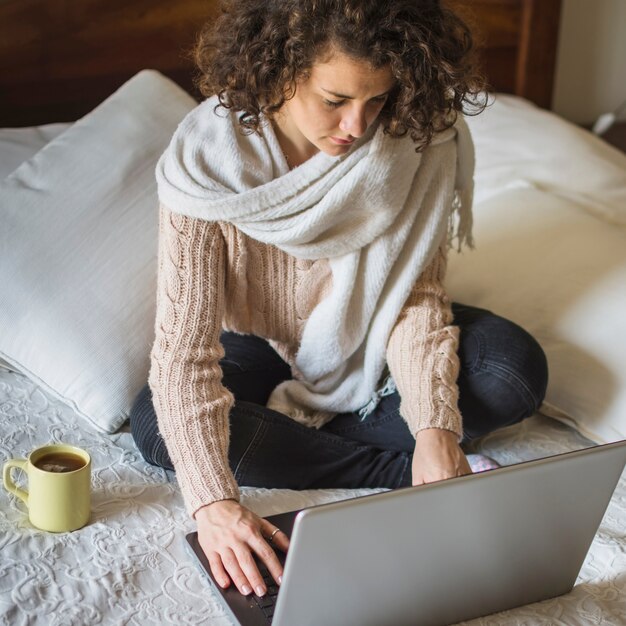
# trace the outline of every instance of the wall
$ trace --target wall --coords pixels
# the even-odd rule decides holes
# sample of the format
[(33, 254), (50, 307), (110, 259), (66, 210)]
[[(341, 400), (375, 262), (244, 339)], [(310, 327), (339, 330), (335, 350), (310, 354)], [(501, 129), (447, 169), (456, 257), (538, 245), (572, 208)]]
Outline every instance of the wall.
[(576, 123), (592, 123), (600, 114), (616, 109), (626, 98), (626, 0), (563, 0), (558, 50), (553, 108), (559, 114)]

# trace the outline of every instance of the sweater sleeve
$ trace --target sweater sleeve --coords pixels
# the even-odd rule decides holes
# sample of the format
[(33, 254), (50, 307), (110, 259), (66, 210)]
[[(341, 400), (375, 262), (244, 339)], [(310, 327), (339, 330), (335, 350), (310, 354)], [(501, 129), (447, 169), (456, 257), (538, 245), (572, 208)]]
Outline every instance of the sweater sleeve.
[(229, 425), (228, 415), (233, 402), (232, 394), (221, 384), (222, 373), (219, 361), (225, 353), (219, 340), (223, 317), (225, 293), (225, 243), (218, 224), (172, 213), (162, 205), (160, 212), (156, 322), (149, 380), (159, 428), (173, 464), (188, 512), (193, 516), (199, 508), (212, 502), (227, 499), (239, 500), (239, 490), (228, 463)]
[(401, 398), (400, 413), (406, 421), (413, 436), (422, 429), (439, 428), (455, 432), (460, 440), (462, 436), (462, 421), (458, 406), (458, 392), (457, 379), (459, 371), (458, 347), (459, 328), (452, 325), (451, 304), (443, 286), (447, 262), (446, 248), (440, 247), (433, 260), (417, 280), (396, 322), (387, 345), (387, 363)]

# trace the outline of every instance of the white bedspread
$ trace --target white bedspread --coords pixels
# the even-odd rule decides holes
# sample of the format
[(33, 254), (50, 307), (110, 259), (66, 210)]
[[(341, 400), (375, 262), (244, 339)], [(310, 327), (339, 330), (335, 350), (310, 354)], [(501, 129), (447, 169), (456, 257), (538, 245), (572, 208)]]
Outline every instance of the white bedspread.
[[(31, 527), (24, 503), (0, 488), (0, 626), (169, 625), (211, 624), (224, 625), (232, 623), (186, 551), (184, 534), (196, 527), (185, 512), (174, 474), (146, 465), (135, 448), (129, 431), (108, 435), (96, 433), (68, 407), (51, 398), (23, 376), (0, 369), (0, 464), (12, 457), (22, 457), (38, 445), (62, 441), (87, 448), (93, 459), (93, 496), (92, 519), (86, 527), (73, 533), (48, 534)], [(475, 626), (510, 626), (544, 624), (561, 626), (626, 625), (626, 475), (622, 477), (572, 592), (558, 598), (466, 623)], [(474, 451), (487, 453), (503, 464), (542, 457), (591, 445), (580, 434), (559, 422), (538, 415), (518, 426), (509, 428), (485, 438)], [(367, 491), (326, 490), (300, 492), (243, 488), (243, 503), (263, 516), (371, 492)], [(68, 125), (58, 124), (36, 129), (3, 130), (0, 136), (0, 176), (4, 176)], [(490, 183), (495, 188), (502, 182), (519, 186), (504, 169), (526, 161), (532, 165), (539, 148), (530, 151), (532, 159), (519, 154), (512, 166), (500, 153), (482, 149), (492, 158), (494, 167), (483, 167), (501, 178)], [(512, 146), (526, 145), (521, 141), (502, 142), (508, 156)], [(597, 176), (608, 176), (604, 166), (593, 169)], [(490, 182), (479, 178), (478, 182), (488, 191)], [(562, 138), (551, 143), (552, 147), (565, 145)], [(543, 145), (543, 130), (537, 133)], [(586, 495), (581, 491), (581, 507)], [(618, 165), (624, 161), (618, 154)]]
[[(225, 625), (232, 623), (185, 550), (184, 534), (195, 526), (186, 515), (174, 474), (147, 465), (136, 450), (129, 431), (107, 436), (90, 431), (71, 410), (45, 395), (37, 386), (18, 374), (0, 371), (0, 462), (27, 454), (31, 449), (48, 442), (64, 441), (88, 448), (93, 460), (93, 510), (90, 525), (74, 533), (50, 534), (36, 530), (29, 524), (24, 503), (3, 490), (0, 496), (0, 626), (166, 625), (206, 624)], [(472, 626), (548, 624), (570, 626), (595, 624), (626, 625), (626, 479), (623, 475), (573, 591), (565, 596), (470, 622)], [(565, 425), (537, 415), (519, 426), (506, 429), (483, 440), (479, 449), (506, 464), (584, 447), (590, 443)], [(268, 515), (369, 492), (334, 490), (300, 492), (243, 488), (243, 502), (259, 514)]]

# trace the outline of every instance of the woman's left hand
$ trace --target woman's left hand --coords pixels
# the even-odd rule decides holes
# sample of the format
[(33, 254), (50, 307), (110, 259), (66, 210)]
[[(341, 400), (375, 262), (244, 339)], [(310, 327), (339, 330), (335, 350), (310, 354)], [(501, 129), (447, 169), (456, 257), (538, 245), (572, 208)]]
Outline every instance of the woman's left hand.
[(418, 485), (473, 473), (465, 455), (459, 445), (457, 436), (454, 432), (435, 428), (420, 430), (416, 436), (416, 441), (412, 464), (412, 485)]

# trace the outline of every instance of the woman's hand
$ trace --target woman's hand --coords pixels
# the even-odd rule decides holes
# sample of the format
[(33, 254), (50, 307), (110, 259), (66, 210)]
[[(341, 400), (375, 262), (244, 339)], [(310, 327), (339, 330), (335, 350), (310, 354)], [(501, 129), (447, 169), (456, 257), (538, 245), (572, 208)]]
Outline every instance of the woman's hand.
[(473, 473), (470, 466), (458, 443), (458, 438), (455, 433), (442, 429), (432, 428), (419, 431), (416, 436), (416, 441), (412, 464), (412, 485), (418, 485)]
[[(209, 562), (212, 574), (222, 588), (227, 588), (232, 580), (242, 594), (249, 595), (253, 591), (261, 597), (267, 590), (252, 554), (255, 553), (266, 566), (277, 584), (281, 584), (283, 569), (272, 547), (287, 551), (290, 539), (281, 531), (274, 533), (277, 527), (247, 509), (234, 500), (225, 500), (215, 502), (198, 510), (195, 516), (197, 522), (199, 542)], [(273, 534), (271, 545), (268, 541)]]

